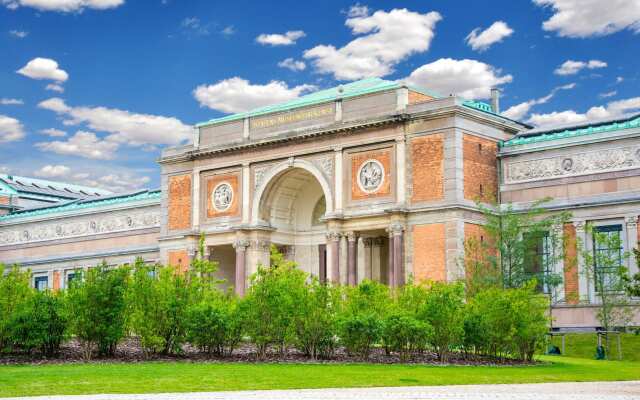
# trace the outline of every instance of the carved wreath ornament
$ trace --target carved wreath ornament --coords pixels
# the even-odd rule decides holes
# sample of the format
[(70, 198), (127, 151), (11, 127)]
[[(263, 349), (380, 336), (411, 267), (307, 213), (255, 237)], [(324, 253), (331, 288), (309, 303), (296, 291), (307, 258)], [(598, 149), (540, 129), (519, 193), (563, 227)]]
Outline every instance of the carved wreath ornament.
[(232, 188), (230, 184), (226, 182), (220, 182), (214, 189), (212, 199), (212, 204), (215, 210), (221, 212), (228, 210), (231, 205), (233, 198), (234, 193)]
[(364, 162), (360, 167), (358, 174), (358, 184), (362, 191), (369, 193), (377, 191), (382, 186), (384, 179), (384, 166), (377, 160), (371, 159)]

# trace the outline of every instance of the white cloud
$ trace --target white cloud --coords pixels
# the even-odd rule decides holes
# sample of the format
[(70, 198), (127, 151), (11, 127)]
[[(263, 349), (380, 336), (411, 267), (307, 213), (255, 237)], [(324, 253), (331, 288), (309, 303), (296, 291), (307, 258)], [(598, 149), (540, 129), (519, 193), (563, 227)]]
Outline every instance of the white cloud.
[(210, 32), (207, 25), (203, 25), (198, 17), (187, 17), (182, 20), (181, 25), (186, 31), (193, 33), (197, 35), (205, 36), (210, 34)]
[(635, 0), (532, 0), (535, 4), (545, 7), (552, 7), (554, 14), (542, 24), (545, 31), (556, 31), (559, 36), (579, 38), (585, 38), (593, 36), (603, 36), (627, 29), (640, 33), (640, 2)]
[(29, 33), (28, 31), (14, 30), (10, 30), (9, 33), (10, 35), (15, 37), (19, 39), (22, 39), (27, 37)]
[(53, 80), (57, 82), (65, 82), (68, 78), (67, 72), (59, 68), (58, 63), (54, 60), (51, 59), (38, 57), (28, 62), (24, 67), (16, 72), (33, 79), (42, 80), (42, 79)]
[(98, 186), (102, 187), (115, 192), (123, 192), (138, 189), (146, 185), (150, 182), (150, 178), (146, 176), (136, 176), (130, 173), (114, 173), (101, 176), (96, 179)]
[(296, 41), (301, 38), (306, 36), (305, 32), (299, 30), (294, 31), (288, 31), (284, 34), (260, 34), (256, 39), (257, 42), (264, 45), (279, 46), (286, 46), (296, 44)]
[(576, 74), (583, 69), (594, 69), (603, 68), (607, 67), (607, 63), (599, 60), (581, 61), (567, 60), (557, 68), (554, 70), (554, 74), (563, 76)]
[(490, 89), (512, 81), (512, 75), (501, 75), (501, 71), (492, 66), (479, 61), (470, 59), (456, 60), (449, 58), (443, 58), (429, 64), (424, 65), (416, 69), (405, 79), (407, 83), (433, 90), (445, 95), (454, 94), (468, 99), (485, 98), (490, 98)]
[(67, 176), (71, 170), (70, 168), (64, 165), (46, 165), (38, 170), (34, 171), (34, 175), (45, 178), (58, 178)]
[(103, 10), (117, 7), (124, 4), (124, 0), (0, 0), (0, 3), (11, 9), (15, 9), (21, 6), (26, 7), (31, 7), (43, 11), (74, 12), (81, 12), (87, 8), (99, 10)]
[(350, 7), (350, 8), (347, 14), (349, 18), (368, 16), (369, 14), (369, 10), (367, 6), (358, 3), (355, 5)]
[(622, 83), (624, 80), (625, 79), (621, 76), (617, 76), (619, 77), (616, 77), (616, 84)]
[(194, 97), (198, 100), (201, 106), (205, 106), (209, 108), (227, 113), (235, 113), (245, 111), (259, 107), (291, 100), (298, 97), (304, 92), (316, 88), (311, 85), (301, 85), (289, 88), (285, 82), (279, 81), (272, 81), (264, 85), (258, 84), (252, 84), (246, 80), (238, 77), (234, 77), (217, 82), (214, 84), (198, 86), (193, 92)]
[(63, 137), (67, 136), (67, 132), (58, 129), (52, 128), (48, 128), (46, 129), (40, 130), (40, 133), (52, 137)]
[(529, 113), (530, 109), (535, 105), (544, 104), (551, 100), (559, 90), (569, 90), (575, 88), (575, 83), (571, 83), (566, 85), (560, 86), (553, 89), (550, 93), (543, 97), (537, 99), (533, 99), (525, 102), (520, 103), (511, 107), (501, 114), (507, 117), (512, 119), (519, 120)]
[(65, 141), (39, 142), (35, 144), (40, 150), (63, 155), (69, 155), (86, 158), (104, 160), (113, 159), (118, 148), (119, 144), (115, 142), (98, 138), (93, 132), (79, 131)]
[(607, 98), (612, 97), (618, 94), (616, 90), (612, 90), (614, 91), (611, 91), (599, 94), (599, 97), (602, 98)]
[(305, 61), (295, 60), (292, 58), (287, 58), (278, 63), (278, 67), (286, 68), (290, 70), (295, 72), (304, 70), (306, 67)]
[(228, 25), (219, 33), (223, 34), (225, 36), (230, 36), (235, 34), (236, 32), (236, 30), (234, 26), (232, 25)]
[(134, 113), (128, 111), (103, 107), (69, 107), (61, 98), (52, 98), (41, 102), (38, 106), (68, 117), (64, 125), (76, 125), (84, 123), (93, 130), (110, 133), (109, 140), (114, 142), (125, 143), (131, 145), (164, 144), (175, 145), (191, 138), (192, 130), (190, 126), (183, 124), (178, 118)]
[(63, 93), (64, 92), (64, 88), (60, 85), (55, 83), (50, 83), (52, 84), (46, 84), (48, 85), (44, 88), (47, 90), (54, 91), (59, 93)]
[(24, 104), (23, 100), (19, 99), (11, 98), (0, 98), (0, 105), (22, 105)]
[(409, 56), (427, 51), (434, 36), (435, 25), (441, 19), (441, 15), (436, 12), (422, 14), (404, 9), (394, 9), (388, 12), (378, 10), (372, 15), (355, 13), (353, 17), (349, 17), (345, 23), (352, 31), (353, 35), (363, 35), (353, 40), (341, 48), (337, 48), (332, 45), (319, 45), (304, 52), (304, 58), (311, 60), (318, 72), (332, 75), (339, 80), (355, 80), (375, 76), (379, 77), (388, 75), (394, 72), (394, 67)]
[(0, 144), (3, 143), (20, 140), (25, 136), (24, 129), (23, 125), (17, 119), (0, 114)]
[(579, 113), (573, 110), (568, 110), (560, 112), (553, 112), (545, 114), (533, 114), (527, 122), (537, 126), (545, 127), (563, 124), (579, 123), (591, 120), (595, 120), (609, 118), (615, 118), (634, 113), (640, 112), (640, 97), (626, 99), (610, 102), (605, 106), (596, 106), (592, 107), (585, 113)]
[(505, 38), (513, 34), (514, 30), (507, 25), (504, 21), (495, 21), (490, 27), (483, 31), (479, 27), (472, 30), (466, 38), (468, 44), (473, 50), (480, 51), (486, 50), (492, 45), (501, 41)]

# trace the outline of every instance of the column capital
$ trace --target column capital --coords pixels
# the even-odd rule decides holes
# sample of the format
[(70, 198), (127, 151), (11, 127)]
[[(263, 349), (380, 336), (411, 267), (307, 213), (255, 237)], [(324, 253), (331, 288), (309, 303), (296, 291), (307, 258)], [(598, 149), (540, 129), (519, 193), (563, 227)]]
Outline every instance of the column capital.
[(402, 224), (395, 222), (396, 223), (392, 223), (387, 229), (387, 233), (388, 232), (390, 237), (393, 236), (400, 235), (402, 234), (404, 230), (404, 226)]
[(247, 239), (240, 239), (242, 240), (238, 240), (233, 243), (233, 247), (237, 250), (235, 251), (243, 251), (243, 252), (251, 245), (251, 241)]
[(367, 247), (371, 247), (374, 245), (376, 238), (366, 237), (368, 238), (363, 238), (363, 243), (364, 247), (369, 248)]
[(632, 229), (633, 228), (637, 228), (638, 224), (638, 216), (633, 215), (631, 216), (626, 216), (625, 219), (625, 223), (627, 227), (628, 228)]
[(339, 241), (342, 235), (342, 233), (337, 231), (330, 231), (326, 233), (326, 236), (327, 240), (332, 241)]
[(351, 231), (347, 232), (345, 236), (346, 236), (348, 241), (353, 242), (357, 240), (357, 236), (355, 232)]
[(406, 139), (404, 135), (402, 136), (396, 137), (395, 139), (396, 143), (400, 144), (404, 144), (406, 141)]
[(267, 240), (253, 240), (251, 241), (250, 242), (250, 247), (256, 250), (265, 251), (269, 251), (271, 246), (271, 242)]
[(187, 254), (189, 258), (194, 258), (196, 255), (197, 251), (196, 246), (192, 245), (189, 245), (187, 249)]
[(584, 232), (586, 227), (586, 222), (583, 220), (579, 220), (577, 221), (573, 221), (573, 224), (577, 232)]
[(333, 151), (336, 152), (341, 152), (343, 151), (343, 147), (341, 146), (335, 146), (334, 148), (333, 146)]

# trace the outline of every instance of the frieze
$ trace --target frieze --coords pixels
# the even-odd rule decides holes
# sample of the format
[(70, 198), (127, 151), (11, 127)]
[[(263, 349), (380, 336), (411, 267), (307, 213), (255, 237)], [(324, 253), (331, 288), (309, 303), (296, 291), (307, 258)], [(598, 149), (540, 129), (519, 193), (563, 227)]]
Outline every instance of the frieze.
[(53, 223), (33, 223), (10, 229), (0, 229), (0, 245), (13, 245), (86, 236), (158, 227), (161, 220), (160, 211), (154, 212), (143, 212), (127, 214), (110, 214), (90, 219), (74, 220), (68, 222), (63, 220)]
[(527, 161), (513, 162), (507, 165), (506, 183), (516, 183), (573, 176), (616, 171), (636, 168), (640, 168), (640, 146), (630, 146), (624, 147), (585, 152)]

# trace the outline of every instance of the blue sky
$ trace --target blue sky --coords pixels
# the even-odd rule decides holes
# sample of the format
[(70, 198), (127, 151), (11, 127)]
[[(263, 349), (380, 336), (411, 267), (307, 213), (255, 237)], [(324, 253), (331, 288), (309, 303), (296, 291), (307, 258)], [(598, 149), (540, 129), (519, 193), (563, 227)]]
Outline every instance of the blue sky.
[(539, 126), (621, 115), (640, 111), (640, 0), (404, 1), (372, 1), (357, 3), (345, 1), (297, 2), (143, 0), (0, 0), (0, 172), (66, 181), (120, 191), (159, 186), (159, 170), (155, 162), (162, 147), (188, 141), (192, 124), (208, 119), (294, 97), (344, 82), (374, 76), (417, 84), (436, 91), (479, 99), (487, 98), (489, 88), (495, 84), (503, 89), (502, 109), (507, 115)]

